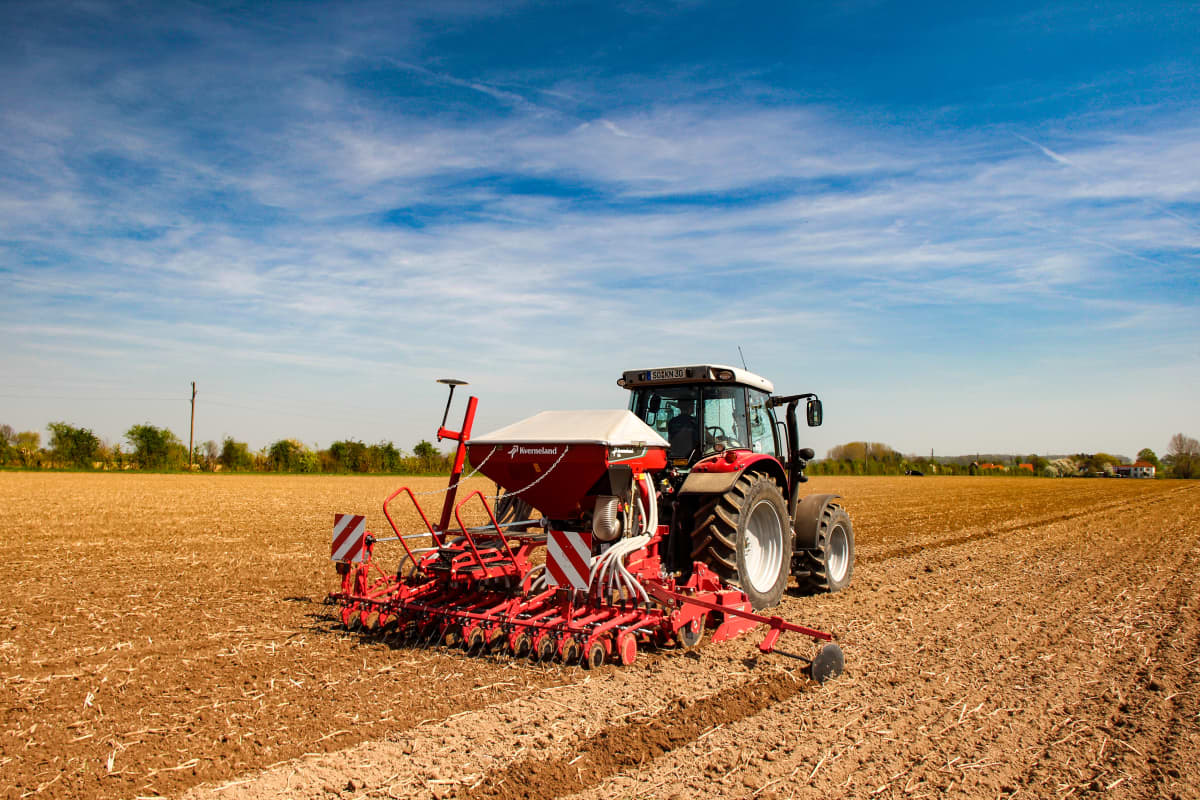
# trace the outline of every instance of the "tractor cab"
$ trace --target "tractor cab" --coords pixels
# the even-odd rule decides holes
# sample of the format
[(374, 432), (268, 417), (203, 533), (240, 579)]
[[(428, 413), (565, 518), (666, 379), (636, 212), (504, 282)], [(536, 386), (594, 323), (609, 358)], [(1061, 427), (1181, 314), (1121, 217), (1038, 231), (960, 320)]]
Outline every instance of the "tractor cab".
[(699, 561), (745, 591), (755, 608), (766, 608), (778, 603), (791, 572), (801, 585), (815, 591), (837, 591), (849, 582), (853, 561), (853, 536), (849, 517), (833, 495), (813, 494), (801, 497), (801, 486), (808, 480), (803, 471), (814, 455), (813, 449), (800, 446), (799, 404), (806, 401), (806, 422), (811, 428), (822, 424), (822, 404), (814, 393), (777, 396), (771, 381), (746, 370), (712, 364), (625, 371), (617, 383), (631, 392), (629, 411), (667, 441), (666, 466), (655, 478), (659, 518), (669, 526), (663, 566), (684, 574)]
[(748, 371), (720, 365), (699, 365), (659, 369), (626, 371), (617, 383), (631, 391), (629, 410), (666, 439), (670, 446), (668, 457), (671, 468), (686, 472), (700, 460), (731, 450), (744, 450), (781, 459), (787, 440), (781, 440), (774, 413), (769, 403), (773, 386), (771, 382)]

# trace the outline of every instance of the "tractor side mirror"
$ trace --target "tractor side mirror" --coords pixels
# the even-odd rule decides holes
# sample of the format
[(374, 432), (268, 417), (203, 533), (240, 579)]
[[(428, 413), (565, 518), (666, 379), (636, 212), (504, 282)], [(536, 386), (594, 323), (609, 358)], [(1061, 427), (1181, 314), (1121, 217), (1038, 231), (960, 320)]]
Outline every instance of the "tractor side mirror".
[(648, 409), (651, 414), (657, 414), (660, 408), (660, 398), (657, 394), (650, 397), (648, 405)]
[(807, 423), (809, 427), (816, 427), (821, 425), (823, 420), (823, 413), (821, 400), (817, 398), (810, 398), (807, 403)]

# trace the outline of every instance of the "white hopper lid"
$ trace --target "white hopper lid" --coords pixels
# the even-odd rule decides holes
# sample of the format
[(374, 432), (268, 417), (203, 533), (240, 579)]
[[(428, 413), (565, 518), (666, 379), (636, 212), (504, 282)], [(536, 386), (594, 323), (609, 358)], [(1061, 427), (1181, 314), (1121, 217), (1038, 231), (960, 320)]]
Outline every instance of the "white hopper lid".
[(482, 436), (472, 437), (469, 444), (552, 443), (575, 444), (598, 444), (610, 446), (646, 446), (669, 447), (668, 442), (652, 428), (628, 410), (576, 410), (572, 411), (545, 411)]

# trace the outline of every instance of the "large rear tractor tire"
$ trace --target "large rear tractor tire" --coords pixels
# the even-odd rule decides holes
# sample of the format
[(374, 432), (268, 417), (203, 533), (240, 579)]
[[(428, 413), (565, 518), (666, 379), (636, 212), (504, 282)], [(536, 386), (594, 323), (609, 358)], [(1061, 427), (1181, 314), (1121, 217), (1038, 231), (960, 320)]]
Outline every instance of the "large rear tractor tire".
[(742, 475), (727, 492), (702, 501), (694, 514), (695, 525), (692, 535), (692, 559), (706, 564), (728, 582), (737, 586), (745, 592), (755, 610), (778, 605), (786, 587), (790, 571), (793, 535), (784, 498), (773, 479), (760, 473), (747, 473)]
[(852, 578), (854, 566), (854, 536), (849, 514), (837, 503), (830, 503), (825, 506), (817, 523), (815, 549), (797, 550), (795, 555), (798, 584), (803, 591), (812, 594), (837, 592), (846, 587)]

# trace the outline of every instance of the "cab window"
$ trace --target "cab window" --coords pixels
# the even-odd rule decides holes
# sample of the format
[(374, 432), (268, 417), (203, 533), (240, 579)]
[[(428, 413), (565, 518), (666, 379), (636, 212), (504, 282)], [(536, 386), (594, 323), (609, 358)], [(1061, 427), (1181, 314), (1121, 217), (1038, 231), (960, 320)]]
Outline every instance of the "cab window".
[(631, 411), (659, 433), (670, 445), (668, 453), (671, 459), (691, 459), (701, 442), (701, 432), (697, 409), (698, 389), (694, 386), (664, 386), (651, 389), (639, 389), (631, 399)]
[(701, 421), (704, 427), (704, 455), (710, 454), (719, 450), (748, 446), (748, 430), (745, 399), (746, 389), (741, 386), (705, 386), (702, 390), (703, 409)]
[(776, 439), (776, 429), (773, 416), (767, 404), (768, 394), (752, 389), (748, 389), (751, 450), (757, 453), (762, 453), (778, 457), (778, 449)]

